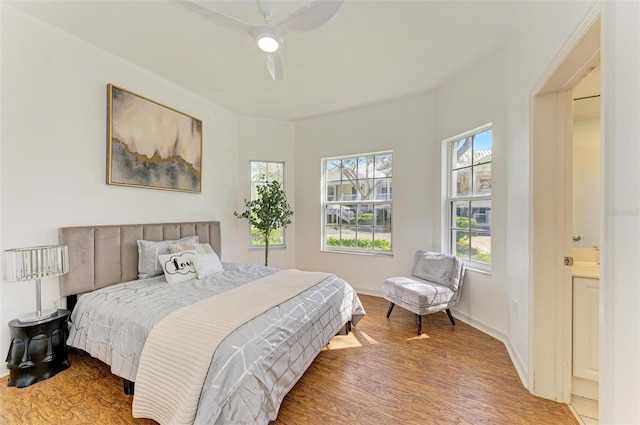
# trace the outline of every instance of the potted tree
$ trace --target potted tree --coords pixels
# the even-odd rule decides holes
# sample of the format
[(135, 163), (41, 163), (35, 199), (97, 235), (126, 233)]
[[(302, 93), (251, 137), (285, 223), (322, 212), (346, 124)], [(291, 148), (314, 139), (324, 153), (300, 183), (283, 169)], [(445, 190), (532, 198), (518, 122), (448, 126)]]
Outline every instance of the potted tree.
[(268, 265), (269, 242), (272, 231), (280, 228), (284, 230), (291, 222), (290, 217), (294, 214), (287, 201), (285, 192), (280, 182), (274, 180), (257, 186), (258, 198), (251, 201), (244, 200), (246, 209), (243, 213), (234, 212), (234, 216), (240, 219), (247, 219), (251, 225), (261, 234), (265, 244), (265, 266)]

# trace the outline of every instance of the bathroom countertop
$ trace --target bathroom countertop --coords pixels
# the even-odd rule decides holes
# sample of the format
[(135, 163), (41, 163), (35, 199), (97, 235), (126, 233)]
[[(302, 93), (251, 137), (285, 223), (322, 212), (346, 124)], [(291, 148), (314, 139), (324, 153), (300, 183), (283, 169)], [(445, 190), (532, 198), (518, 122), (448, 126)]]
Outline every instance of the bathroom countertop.
[(595, 262), (574, 262), (572, 269), (572, 273), (573, 277), (595, 278), (598, 279), (600, 272), (600, 265)]

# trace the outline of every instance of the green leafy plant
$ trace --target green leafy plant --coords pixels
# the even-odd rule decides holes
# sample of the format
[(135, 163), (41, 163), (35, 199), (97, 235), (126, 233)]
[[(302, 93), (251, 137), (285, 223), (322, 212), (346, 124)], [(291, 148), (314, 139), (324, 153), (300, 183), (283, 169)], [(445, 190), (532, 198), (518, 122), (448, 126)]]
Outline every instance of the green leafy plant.
[(391, 244), (389, 241), (382, 239), (377, 239), (373, 242), (369, 239), (360, 239), (356, 240), (355, 238), (340, 239), (330, 235), (326, 242), (328, 246), (338, 246), (354, 248), (357, 246), (357, 248), (366, 249), (371, 249), (389, 251), (391, 250)]
[(268, 255), (271, 238), (273, 232), (279, 229), (285, 229), (287, 225), (291, 223), (290, 217), (294, 214), (286, 198), (286, 193), (280, 183), (274, 180), (260, 185), (257, 188), (258, 198), (252, 201), (244, 200), (246, 209), (243, 213), (234, 212), (234, 216), (240, 219), (247, 219), (253, 228), (261, 235), (265, 245), (265, 266), (268, 266)]

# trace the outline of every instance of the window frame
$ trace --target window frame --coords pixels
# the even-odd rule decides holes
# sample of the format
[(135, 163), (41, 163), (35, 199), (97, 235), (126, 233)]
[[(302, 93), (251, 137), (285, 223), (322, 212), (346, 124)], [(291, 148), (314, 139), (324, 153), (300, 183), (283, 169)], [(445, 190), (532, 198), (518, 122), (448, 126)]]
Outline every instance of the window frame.
[[(393, 257), (393, 184), (394, 177), (393, 164), (393, 150), (381, 151), (321, 158), (321, 236), (320, 247), (322, 252), (339, 253)], [(372, 199), (359, 200), (355, 199), (340, 199), (328, 200), (329, 182), (333, 181), (327, 180), (327, 164), (331, 161), (340, 161), (352, 159), (357, 163), (359, 158), (373, 157), (375, 162), (375, 157), (389, 155), (391, 172), (383, 177), (371, 177), (373, 188)], [(375, 214), (376, 208), (383, 205), (388, 205), (390, 218), (388, 225), (376, 225), (374, 221), (369, 225), (356, 223), (348, 226), (356, 228), (356, 240), (358, 226), (371, 227), (372, 239), (372, 249), (352, 247), (334, 246), (327, 244), (327, 210), (329, 205), (336, 205), (341, 207), (348, 204), (357, 208), (361, 205), (371, 206)], [(375, 243), (376, 227), (388, 230), (391, 250), (375, 249)], [(374, 181), (386, 179), (385, 191), (379, 191)], [(339, 190), (334, 189), (333, 196), (337, 198), (341, 196)], [(377, 195), (383, 193), (387, 199), (375, 199)], [(342, 187), (342, 176), (338, 185)], [(361, 180), (367, 180), (370, 178), (366, 177)]]
[[(267, 174), (269, 164), (281, 164), (282, 169), (281, 183), (286, 192), (285, 169), (286, 165), (285, 161), (261, 160), (249, 160), (249, 200), (253, 200), (253, 184), (260, 182), (266, 183), (273, 180), (267, 177), (265, 180), (253, 180), (253, 163), (267, 163)], [(263, 250), (267, 247), (264, 243), (257, 245), (252, 244), (252, 225), (248, 223), (249, 230), (248, 241), (249, 250)], [(286, 228), (282, 230), (282, 237), (283, 243), (281, 244), (269, 243), (269, 249), (286, 249)]]
[[(493, 150), (495, 138), (493, 124), (489, 123), (447, 139), (443, 141), (444, 157), (447, 165), (443, 168), (446, 173), (446, 192), (444, 198), (444, 203), (443, 238), (446, 242), (445, 245), (448, 253), (455, 255), (454, 231), (458, 230), (468, 232), (472, 238), (471, 221), (468, 228), (458, 227), (454, 225), (454, 210), (453, 205), (457, 202), (468, 202), (469, 214), (471, 217), (472, 206), (472, 202), (477, 202), (488, 201), (491, 209), (493, 205), (492, 195), (492, 191), (487, 194), (483, 194), (473, 195), (473, 188), (474, 168), (480, 165), (491, 164), (491, 181), (493, 184)], [(462, 196), (455, 196), (454, 191), (454, 171), (453, 156), (455, 152), (457, 143), (463, 139), (483, 133), (491, 130), (491, 161), (473, 164), (473, 157), (470, 164), (472, 188), (471, 194)], [(474, 260), (469, 257), (459, 257), (464, 261), (468, 268), (484, 272), (491, 273), (492, 267), (492, 263), (486, 263)], [(493, 229), (491, 224), (489, 224), (489, 234), (492, 238)], [(473, 246), (470, 240), (469, 247)]]

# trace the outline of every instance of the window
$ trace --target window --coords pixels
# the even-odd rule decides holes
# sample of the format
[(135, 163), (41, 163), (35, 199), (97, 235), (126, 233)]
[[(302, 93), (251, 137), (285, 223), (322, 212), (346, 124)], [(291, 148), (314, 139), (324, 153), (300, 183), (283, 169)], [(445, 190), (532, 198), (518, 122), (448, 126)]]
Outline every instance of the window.
[(449, 230), (450, 234), (450, 252), (455, 255), (465, 260), (477, 263), (481, 268), (488, 269), (491, 264), (491, 197), (492, 175), (492, 130), (490, 126), (486, 126), (455, 138), (447, 142), (449, 185), (447, 206), (450, 212)]
[[(255, 161), (250, 161), (251, 198), (252, 201), (257, 198), (257, 187), (262, 184), (272, 181), (279, 181), (284, 188), (284, 162)], [(283, 229), (278, 229), (271, 232), (269, 243), (270, 247), (285, 246), (285, 237)], [(251, 225), (250, 247), (264, 247), (265, 245), (262, 235)]]
[(323, 234), (322, 249), (326, 251), (353, 252), (388, 255), (392, 255), (392, 152), (383, 152), (344, 157), (323, 159), (323, 200), (322, 204), (323, 216), (322, 230)]

